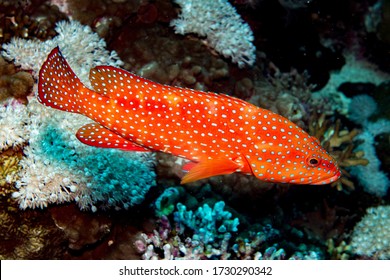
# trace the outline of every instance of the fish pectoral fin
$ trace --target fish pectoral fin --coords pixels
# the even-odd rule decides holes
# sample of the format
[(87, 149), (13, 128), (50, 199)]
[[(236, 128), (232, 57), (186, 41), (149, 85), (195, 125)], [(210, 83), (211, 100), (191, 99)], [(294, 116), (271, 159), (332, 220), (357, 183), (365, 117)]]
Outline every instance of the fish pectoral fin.
[(113, 132), (101, 125), (96, 123), (91, 123), (81, 127), (77, 132), (76, 135), (79, 141), (87, 145), (92, 146), (104, 148), (111, 148), (120, 149), (128, 151), (150, 152), (151, 150), (136, 144), (128, 140)]
[(181, 183), (184, 184), (196, 181), (202, 179), (214, 176), (234, 173), (238, 169), (240, 168), (240, 165), (233, 161), (226, 158), (222, 158), (220, 159), (215, 159), (209, 160), (195, 164), (196, 163), (190, 163), (184, 166), (183, 169), (187, 169), (192, 166), (188, 173), (182, 178)]

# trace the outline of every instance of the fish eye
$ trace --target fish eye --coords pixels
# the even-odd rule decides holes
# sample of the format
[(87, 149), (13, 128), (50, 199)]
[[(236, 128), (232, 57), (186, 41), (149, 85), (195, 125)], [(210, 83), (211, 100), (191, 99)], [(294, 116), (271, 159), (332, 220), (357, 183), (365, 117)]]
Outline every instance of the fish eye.
[(317, 167), (315, 166), (319, 165), (319, 161), (318, 159), (313, 157), (309, 157), (307, 160), (308, 165), (312, 167)]

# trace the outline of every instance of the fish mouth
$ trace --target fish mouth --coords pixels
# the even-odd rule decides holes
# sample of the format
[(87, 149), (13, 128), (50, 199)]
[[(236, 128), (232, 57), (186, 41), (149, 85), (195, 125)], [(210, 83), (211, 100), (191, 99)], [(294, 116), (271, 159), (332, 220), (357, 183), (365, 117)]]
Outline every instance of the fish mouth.
[(339, 170), (335, 175), (329, 178), (323, 179), (325, 180), (319, 180), (321, 181), (310, 183), (313, 185), (323, 185), (332, 183), (339, 179), (341, 175), (341, 173)]

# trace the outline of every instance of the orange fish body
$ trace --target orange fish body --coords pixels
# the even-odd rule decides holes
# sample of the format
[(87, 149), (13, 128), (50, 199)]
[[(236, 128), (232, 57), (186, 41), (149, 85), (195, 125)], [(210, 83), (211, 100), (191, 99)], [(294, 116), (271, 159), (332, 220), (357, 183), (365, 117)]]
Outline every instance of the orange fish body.
[(84, 86), (71, 69), (57, 47), (50, 54), (40, 70), (38, 90), (38, 100), (45, 105), (62, 110), (83, 114), (96, 122), (86, 125), (77, 130), (77, 139), (88, 145), (107, 148), (117, 148), (132, 151), (163, 151), (192, 161), (184, 167), (188, 172), (182, 179), (182, 183), (187, 183), (208, 177), (236, 172), (252, 174), (261, 180), (274, 182), (302, 184), (328, 184), (340, 178), (340, 172), (334, 159), (320, 146), (319, 141), (285, 118), (272, 112), (255, 106), (242, 100), (225, 95), (162, 85), (140, 77), (121, 69), (109, 66), (98, 66), (90, 70), (90, 79), (93, 90)]

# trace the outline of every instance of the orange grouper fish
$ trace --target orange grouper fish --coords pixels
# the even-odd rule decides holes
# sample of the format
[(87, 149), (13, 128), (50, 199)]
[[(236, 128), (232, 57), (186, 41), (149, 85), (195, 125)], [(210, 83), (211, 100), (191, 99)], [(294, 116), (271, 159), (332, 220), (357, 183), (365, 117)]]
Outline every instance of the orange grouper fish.
[(98, 66), (90, 70), (90, 79), (93, 90), (84, 86), (72, 70), (57, 47), (52, 50), (39, 72), (38, 100), (45, 105), (61, 110), (82, 114), (96, 121), (80, 128), (77, 133), (77, 137), (81, 142), (92, 146), (144, 152), (151, 151), (160, 151), (191, 160), (191, 162), (182, 168), (189, 172), (182, 178), (182, 184), (213, 176), (238, 172), (254, 175), (261, 180), (273, 182), (317, 185), (330, 183), (338, 179), (341, 174), (335, 161), (320, 145), (318, 140), (284, 117), (241, 100), (227, 95), (162, 85), (135, 75), (124, 70), (110, 66)]

